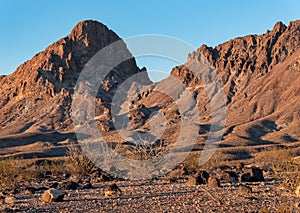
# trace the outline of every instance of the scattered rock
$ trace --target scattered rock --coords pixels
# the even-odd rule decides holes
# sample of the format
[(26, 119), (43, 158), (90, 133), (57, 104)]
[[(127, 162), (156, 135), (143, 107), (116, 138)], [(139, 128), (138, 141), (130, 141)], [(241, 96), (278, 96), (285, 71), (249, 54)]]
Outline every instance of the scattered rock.
[(71, 177), (70, 173), (66, 173), (63, 175), (64, 179), (69, 179)]
[(250, 173), (242, 173), (239, 178), (239, 182), (250, 182), (251, 181), (251, 177)]
[(264, 181), (264, 178), (262, 169), (256, 167), (252, 167), (250, 171), (252, 181)]
[(88, 181), (83, 184), (83, 189), (92, 189), (93, 187), (93, 186), (90, 181)]
[(114, 197), (118, 197), (122, 195), (122, 192), (119, 187), (115, 184), (113, 184), (109, 185), (109, 186), (105, 188), (105, 197), (109, 198)]
[(47, 203), (54, 202), (58, 202), (63, 201), (64, 195), (65, 195), (60, 189), (56, 188), (57, 189), (52, 188), (44, 192), (41, 196), (41, 201)]
[[(5, 201), (4, 202), (4, 197), (0, 197), (0, 206), (3, 206)], [(1, 211), (1, 207), (0, 209)]]
[(79, 186), (80, 185), (76, 182), (72, 181), (69, 181), (64, 183), (62, 188), (64, 188), (66, 190), (76, 190)]
[(252, 188), (248, 186), (243, 185), (243, 186), (240, 187), (240, 190), (241, 194), (246, 195), (250, 193), (252, 193)]
[(7, 196), (9, 197), (5, 197), (4, 202), (7, 204), (11, 205), (15, 205), (16, 203), (16, 198), (13, 196)]
[(92, 174), (92, 178), (98, 181), (98, 182), (102, 182), (111, 181), (113, 180), (113, 177), (110, 175), (106, 173), (99, 168), (97, 168), (97, 170)]
[(218, 176), (221, 182), (228, 183), (234, 183), (238, 181), (238, 174), (237, 176), (236, 172), (232, 171), (221, 171), (219, 175)]
[(209, 177), (208, 180), (208, 188), (215, 188), (220, 187), (220, 180), (218, 178), (214, 177)]
[(57, 188), (59, 185), (59, 183), (55, 182), (54, 184), (53, 182), (49, 188)]
[(256, 167), (253, 167), (249, 168), (245, 168), (243, 172), (240, 177), (240, 181), (243, 182), (255, 182), (264, 181), (264, 178), (263, 173), (261, 169)]
[(98, 178), (97, 180), (101, 182), (111, 181), (114, 179), (110, 176), (105, 174), (101, 174)]
[(14, 195), (15, 195), (19, 193), (19, 190), (15, 188), (8, 193)]
[(30, 188), (25, 188), (27, 189), (24, 189), (23, 193), (26, 195), (31, 195), (35, 193), (35, 190)]
[(300, 198), (300, 186), (299, 184), (296, 188), (295, 192), (296, 196)]
[(196, 175), (196, 179), (198, 184), (207, 184), (208, 182), (209, 175), (206, 171), (202, 170), (198, 171)]
[(196, 178), (191, 176), (190, 176), (187, 181), (186, 184), (189, 186), (193, 186), (198, 185), (197, 182)]
[(189, 177), (186, 183), (187, 183), (188, 186), (193, 186), (203, 184), (207, 184), (208, 182), (209, 175), (206, 171), (202, 170), (200, 171), (196, 174), (197, 175), (191, 176)]
[(78, 175), (71, 175), (70, 178), (71, 181), (74, 182), (79, 183), (83, 183), (83, 179), (82, 176)]
[(236, 165), (237, 170), (242, 170), (244, 167), (245, 166), (243, 162), (241, 162)]
[(167, 179), (171, 182), (175, 182), (181, 179), (184, 179), (187, 174), (188, 174), (187, 170), (184, 165), (180, 164), (182, 165), (180, 165), (169, 173)]

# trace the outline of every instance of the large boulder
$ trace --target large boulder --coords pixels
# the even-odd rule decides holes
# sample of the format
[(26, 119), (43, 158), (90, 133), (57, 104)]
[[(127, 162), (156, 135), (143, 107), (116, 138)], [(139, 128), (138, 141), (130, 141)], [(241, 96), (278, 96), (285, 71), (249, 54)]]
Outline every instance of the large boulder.
[(56, 202), (64, 201), (63, 200), (65, 194), (58, 188), (54, 189), (56, 188), (51, 188), (44, 192), (41, 196), (41, 201), (45, 203)]
[(114, 183), (115, 184), (112, 184), (105, 188), (105, 197), (107, 198), (118, 197), (122, 195), (122, 192), (120, 188)]
[(244, 169), (242, 174), (240, 176), (240, 181), (243, 182), (255, 182), (264, 181), (264, 178), (262, 169), (256, 167), (252, 167), (250, 168), (246, 168)]
[(238, 174), (237, 176), (236, 172), (232, 171), (219, 171), (221, 172), (217, 174), (217, 175), (221, 182), (228, 183), (233, 183), (238, 181)]
[(208, 183), (207, 184), (208, 188), (216, 188), (220, 187), (220, 180), (218, 178), (214, 177), (209, 177), (208, 179)]
[(208, 183), (209, 175), (206, 171), (202, 170), (201, 170), (194, 175), (195, 176), (190, 176), (187, 181), (187, 185), (189, 186), (193, 186), (197, 185), (206, 184)]
[(75, 189), (79, 188), (79, 184), (77, 182), (73, 181), (68, 181), (63, 184), (63, 188), (66, 190), (77, 190)]

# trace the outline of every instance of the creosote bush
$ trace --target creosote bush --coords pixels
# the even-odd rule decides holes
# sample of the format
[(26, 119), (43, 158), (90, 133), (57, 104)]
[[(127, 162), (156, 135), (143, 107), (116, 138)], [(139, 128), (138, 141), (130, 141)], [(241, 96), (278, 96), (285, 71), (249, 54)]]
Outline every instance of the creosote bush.
[(198, 170), (201, 166), (199, 160), (199, 154), (196, 154), (190, 153), (185, 159), (183, 163), (183, 164), (187, 169), (192, 170)]
[(68, 161), (70, 168), (74, 172), (78, 174), (84, 175), (85, 174), (90, 174), (94, 171), (95, 167), (95, 164), (91, 161), (87, 155), (83, 153), (78, 145), (77, 145), (74, 144), (67, 148)]
[(161, 143), (158, 144), (154, 143), (147, 143), (141, 142), (143, 143), (138, 143), (134, 146), (128, 147), (125, 148), (128, 154), (127, 154), (129, 158), (137, 160), (147, 160), (155, 158), (161, 155), (167, 151), (166, 147)]

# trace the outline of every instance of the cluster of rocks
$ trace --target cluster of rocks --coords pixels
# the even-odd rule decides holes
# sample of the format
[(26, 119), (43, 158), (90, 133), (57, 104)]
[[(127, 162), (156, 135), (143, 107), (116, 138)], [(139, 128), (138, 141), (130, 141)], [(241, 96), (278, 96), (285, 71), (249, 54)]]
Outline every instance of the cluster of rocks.
[[(60, 178), (64, 179), (54, 182), (48, 183), (48, 187), (29, 187), (17, 189), (6, 193), (0, 193), (0, 207), (3, 203), (9, 209), (26, 205), (19, 203), (30, 197), (35, 197), (37, 206), (42, 209), (45, 208), (60, 208), (57, 206), (64, 206), (64, 208), (77, 202), (78, 198), (83, 199), (84, 196), (88, 196), (84, 202), (88, 202), (93, 199), (88, 205), (98, 206), (107, 204), (112, 210), (119, 207), (118, 202), (131, 203), (135, 203), (134, 199), (141, 199), (144, 203), (151, 202), (147, 198), (153, 196), (157, 200), (159, 196), (152, 194), (155, 190), (150, 187), (175, 187), (186, 192), (181, 194), (175, 190), (168, 189), (174, 193), (173, 197), (177, 196), (181, 197), (186, 195), (191, 196), (203, 196), (211, 202), (217, 204), (218, 208), (231, 204), (225, 204), (221, 197), (227, 197), (226, 190), (230, 188), (235, 191), (236, 195), (232, 195), (251, 202), (254, 199), (258, 200), (262, 193), (273, 193), (270, 187), (272, 183), (265, 179), (262, 169), (254, 166), (242, 166), (238, 167), (222, 166), (205, 170), (190, 169), (181, 164), (178, 168), (172, 171), (173, 178), (170, 178), (171, 173), (167, 176), (170, 181), (175, 182), (166, 184), (164, 179), (144, 182), (143, 183), (137, 182), (132, 183), (133, 189), (129, 190), (126, 185), (131, 181), (123, 181), (119, 182), (115, 180), (105, 179), (96, 178), (97, 175), (86, 176), (66, 175)], [(296, 196), (299, 196), (300, 186), (298, 189)], [(164, 202), (170, 198), (167, 195)], [(82, 205), (82, 199), (77, 206)], [(135, 191), (140, 187), (140, 191)], [(199, 194), (200, 191), (205, 193)], [(24, 196), (24, 194), (29, 195), (31, 196)], [(93, 196), (89, 195), (93, 192)], [(63, 201), (62, 203), (56, 203)]]
[(217, 168), (212, 169), (212, 171), (208, 172), (204, 170), (190, 170), (183, 165), (180, 165), (179, 167), (168, 174), (167, 179), (171, 182), (186, 182), (187, 186), (192, 186), (206, 184), (208, 188), (213, 188), (220, 187), (222, 183), (226, 183), (259, 182), (264, 181), (263, 169), (253, 166), (249, 167), (245, 167), (241, 165), (237, 167), (222, 166)]
[[(47, 190), (41, 195), (41, 201), (45, 203), (58, 202), (64, 201), (63, 200), (65, 195), (67, 194), (65, 190), (76, 190), (81, 188), (82, 189), (90, 189), (94, 187), (89, 182), (88, 188), (86, 184), (82, 188), (78, 183), (72, 181), (65, 183), (61, 189), (57, 183), (54, 184)], [(120, 196), (123, 194), (120, 188), (114, 183), (106, 187), (104, 191), (104, 197), (109, 198), (115, 198)]]
[[(67, 191), (71, 190), (86, 189), (91, 189), (94, 187), (89, 179), (81, 180), (83, 179), (76, 177), (78, 176), (75, 176), (69, 180), (60, 183), (56, 182), (52, 183), (50, 187), (44, 191), (44, 192), (41, 196), (41, 201), (46, 203), (53, 202), (59, 202), (63, 200), (65, 195), (67, 195)], [(33, 194), (36, 191), (32, 191)]]

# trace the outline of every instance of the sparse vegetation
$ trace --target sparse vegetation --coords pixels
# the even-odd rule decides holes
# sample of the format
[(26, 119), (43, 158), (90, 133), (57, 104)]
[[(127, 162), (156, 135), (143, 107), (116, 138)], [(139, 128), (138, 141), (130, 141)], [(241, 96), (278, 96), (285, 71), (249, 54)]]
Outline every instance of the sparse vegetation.
[(15, 160), (5, 159), (7, 160), (1, 160), (0, 163), (0, 183), (1, 187), (10, 187), (19, 182), (19, 178), (20, 168), (18, 168), (18, 166), (15, 162), (17, 161)]
[(276, 176), (280, 176), (283, 173), (297, 172), (298, 170), (298, 166), (294, 160), (295, 155), (297, 154), (295, 152), (289, 149), (276, 149), (274, 150), (262, 152), (255, 157), (256, 162), (264, 167), (264, 170), (273, 172)]
[(81, 174), (91, 174), (95, 168), (95, 166), (94, 162), (92, 162), (88, 156), (83, 153), (82, 152), (79, 146), (75, 144), (74, 144), (67, 148), (68, 161), (70, 168), (74, 173)]
[(31, 182), (37, 179), (43, 179), (47, 177), (47, 175), (57, 176), (63, 174), (66, 170), (66, 165), (64, 161), (59, 161), (37, 160), (33, 161), (33, 160), (28, 161), (28, 160), (17, 158), (10, 158), (8, 159), (4, 159), (0, 160), (0, 186), (6, 188), (10, 188), (18, 185), (23, 182)]
[(198, 154), (190, 153), (186, 158), (183, 163), (185, 167), (189, 170), (193, 171), (194, 170), (198, 170), (201, 166), (199, 160), (199, 156)]
[(161, 143), (149, 143), (142, 141), (143, 142), (138, 143), (134, 146), (126, 147), (126, 151), (127, 150), (129, 154), (128, 155), (130, 158), (138, 160), (147, 160), (155, 158), (161, 155), (167, 151), (167, 148)]
[(263, 167), (265, 171), (267, 171), (271, 172), (273, 177), (281, 181), (282, 182), (282, 186), (287, 190), (291, 192), (294, 192), (296, 188), (299, 184), (300, 183), (299, 178), (299, 166), (295, 161), (295, 157), (297, 153), (295, 151), (288, 149), (279, 149), (281, 150), (275, 149), (277, 150), (274, 150), (263, 152), (256, 156), (255, 161)]
[(277, 213), (291, 213), (298, 212), (298, 208), (297, 208), (294, 206), (290, 204), (284, 203), (286, 204), (283, 204), (278, 208)]

